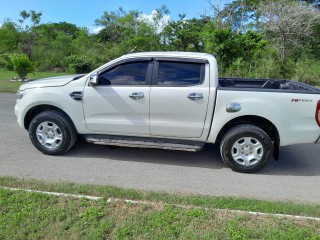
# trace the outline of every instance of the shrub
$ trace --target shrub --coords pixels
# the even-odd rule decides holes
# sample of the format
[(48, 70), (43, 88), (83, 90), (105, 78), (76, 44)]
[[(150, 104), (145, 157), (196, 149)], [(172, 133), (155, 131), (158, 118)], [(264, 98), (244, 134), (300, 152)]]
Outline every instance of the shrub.
[(296, 72), (294, 76), (294, 80), (308, 84), (316, 86), (320, 86), (320, 61), (318, 60), (309, 59), (301, 58), (303, 59), (299, 59), (296, 65)]
[(89, 57), (82, 55), (72, 55), (68, 57), (63, 58), (65, 59), (64, 60), (69, 69), (70, 70), (76, 73), (86, 73), (91, 71), (92, 70), (93, 62)]
[[(248, 73), (246, 64), (245, 63), (242, 58), (237, 58), (229, 67), (222, 72), (226, 77), (248, 77)], [(219, 64), (219, 69), (223, 69), (223, 66), (220, 66), (223, 64)]]
[(7, 59), (5, 59), (5, 67), (6, 65), (8, 69), (13, 68), (14, 71), (18, 74), (19, 78), (23, 79), (28, 75), (26, 74), (34, 72), (35, 68), (35, 64), (29, 60), (28, 56), (24, 54), (19, 54), (15, 53), (13, 54), (9, 54)]
[(264, 48), (266, 49), (256, 51), (251, 61), (250, 62), (246, 61), (247, 76), (253, 78), (265, 78), (280, 79), (285, 77), (281, 74), (281, 68), (279, 63), (277, 59), (277, 54), (275, 50), (271, 48)]
[(14, 69), (13, 65), (10, 59), (10, 55), (8, 54), (4, 54), (0, 56), (0, 66), (5, 68), (9, 70), (9, 71), (13, 71)]

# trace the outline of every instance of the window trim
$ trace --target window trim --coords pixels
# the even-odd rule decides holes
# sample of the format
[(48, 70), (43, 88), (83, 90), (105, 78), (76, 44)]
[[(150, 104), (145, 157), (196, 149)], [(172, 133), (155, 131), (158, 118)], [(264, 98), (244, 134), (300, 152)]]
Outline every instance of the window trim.
[(153, 58), (143, 58), (145, 57), (141, 58), (125, 59), (112, 64), (97, 72), (97, 76), (98, 76), (105, 73), (106, 72), (113, 69), (114, 68), (125, 64), (139, 62), (147, 62), (148, 64), (146, 73), (145, 84), (137, 85), (97, 85), (96, 87), (140, 87), (150, 87), (151, 83), (153, 66)]
[(109, 65), (98, 71), (97, 70), (97, 75), (101, 75), (100, 74), (105, 72), (112, 68), (113, 68), (118, 65), (125, 64), (123, 63), (136, 62), (151, 61), (155, 58), (149, 57), (139, 57), (137, 58), (133, 58), (123, 59)]
[(157, 61), (164, 61), (177, 62), (194, 63), (202, 63), (204, 64), (209, 63), (207, 59), (200, 59), (188, 58), (184, 58), (180, 57), (182, 58), (175, 57), (177, 58), (171, 57), (155, 57), (154, 60)]
[[(98, 76), (109, 70), (113, 68), (127, 63), (136, 62), (149, 62), (147, 69), (146, 76), (146, 80), (144, 85), (98, 85), (94, 87), (139, 87), (151, 87), (149, 86), (158, 87), (187, 87), (198, 86), (203, 84), (205, 79), (205, 72), (206, 64), (209, 63), (207, 59), (201, 59), (173, 57), (138, 57), (134, 58), (124, 59), (111, 64), (100, 70), (96, 72)], [(201, 69), (200, 76), (200, 80), (201, 80), (199, 84), (183, 85), (158, 85), (158, 78), (159, 62), (170, 62), (191, 63), (195, 63), (202, 64)]]
[[(153, 68), (152, 78), (151, 85), (154, 87), (186, 87), (199, 86), (203, 84), (205, 79), (205, 67), (208, 62), (207, 61), (207, 60), (196, 59), (192, 59), (172, 58), (155, 58)], [(190, 63), (203, 64), (201, 65), (200, 74), (200, 80), (199, 84), (178, 85), (158, 85), (159, 64), (159, 62), (160, 62), (166, 62), (185, 63)]]

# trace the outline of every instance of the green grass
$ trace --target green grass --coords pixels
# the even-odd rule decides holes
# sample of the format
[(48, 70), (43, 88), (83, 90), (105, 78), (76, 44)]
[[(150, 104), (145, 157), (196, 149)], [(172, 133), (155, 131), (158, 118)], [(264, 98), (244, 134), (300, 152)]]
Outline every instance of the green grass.
[[(3, 68), (0, 68), (0, 92), (12, 92), (10, 93), (16, 92), (21, 84), (24, 84), (20, 82), (11, 82), (10, 79), (14, 77), (17, 77), (17, 74), (15, 72), (7, 70)], [(66, 75), (69, 73), (45, 72), (35, 72), (34, 74), (30, 74), (26, 77), (30, 78), (37, 79), (48, 77), (52, 77), (57, 76)]]
[(139, 191), (131, 189), (126, 189), (109, 186), (91, 185), (77, 184), (66, 182), (49, 182), (37, 180), (30, 180), (7, 177), (0, 177), (0, 186), (32, 189), (46, 191), (69, 193), (90, 195), (102, 197), (106, 199), (111, 197), (116, 198), (123, 198), (135, 200), (142, 200), (172, 204), (180, 204), (201, 207), (241, 210), (262, 212), (310, 216), (320, 217), (320, 205), (315, 205), (301, 204), (289, 202), (276, 202), (245, 198), (225, 197), (219, 197), (173, 194), (159, 192), (145, 191)]
[[(0, 239), (320, 239), (320, 222), (303, 220), (293, 220), (264, 216), (256, 216), (217, 211), (213, 208), (207, 209), (190, 207), (186, 208), (170, 205), (157, 204), (153, 205), (133, 204), (121, 202), (107, 203), (106, 198), (96, 201), (84, 199), (77, 199), (66, 197), (49, 196), (44, 194), (0, 189)], [(70, 187), (74, 190), (89, 191), (96, 186), (91, 186), (68, 184), (51, 184), (42, 182), (17, 180), (16, 187), (22, 187), (31, 186), (39, 188), (58, 188), (66, 190)], [(126, 197), (143, 195), (146, 193), (107, 187), (99, 187), (102, 195), (102, 190), (105, 189), (104, 196), (109, 195)], [(13, 183), (13, 179), (1, 178), (1, 183)], [(166, 194), (167, 201), (171, 201)]]

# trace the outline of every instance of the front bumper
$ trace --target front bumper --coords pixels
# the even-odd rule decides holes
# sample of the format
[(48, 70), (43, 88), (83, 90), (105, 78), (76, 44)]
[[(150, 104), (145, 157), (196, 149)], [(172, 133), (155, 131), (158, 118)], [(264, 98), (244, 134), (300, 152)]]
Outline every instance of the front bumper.
[(18, 117), (18, 106), (16, 102), (16, 105), (14, 107), (15, 116)]
[(23, 118), (21, 112), (21, 110), (18, 104), (18, 100), (16, 104), (14, 107), (14, 111), (17, 118), (17, 121), (20, 127), (23, 128), (24, 128)]

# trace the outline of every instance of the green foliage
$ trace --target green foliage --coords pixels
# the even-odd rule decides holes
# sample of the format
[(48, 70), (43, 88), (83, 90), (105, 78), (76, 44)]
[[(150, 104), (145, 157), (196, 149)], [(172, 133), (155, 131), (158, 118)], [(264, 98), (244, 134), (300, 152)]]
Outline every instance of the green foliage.
[(160, 45), (161, 36), (160, 31), (162, 15), (168, 13), (167, 7), (163, 6), (157, 10), (157, 14), (153, 14), (152, 20), (144, 18), (138, 11), (132, 10), (128, 12), (121, 8), (115, 11), (108, 12), (104, 12), (104, 14), (101, 18), (96, 20), (96, 25), (102, 27), (102, 29), (95, 37), (98, 43), (95, 45), (104, 50), (100, 51), (100, 55), (97, 60), (98, 63), (102, 60), (108, 60), (131, 52), (152, 51), (161, 50), (161, 43)]
[(83, 55), (72, 55), (70, 56), (65, 58), (64, 60), (70, 70), (75, 72), (76, 73), (86, 73), (91, 71), (92, 69), (92, 64), (93, 64), (91, 59)]
[(234, 32), (230, 29), (217, 29), (214, 24), (210, 22), (206, 24), (201, 34), (202, 34), (205, 47), (204, 48), (205, 52), (211, 53), (217, 57), (219, 66), (221, 71), (225, 72), (229, 68), (235, 68), (235, 65), (239, 65), (241, 61), (251, 62), (256, 52), (261, 50), (267, 45), (267, 41), (263, 39), (263, 35), (259, 33), (251, 31), (247, 31), (246, 33), (238, 33)]
[(11, 20), (6, 20), (2, 25), (0, 28), (0, 54), (4, 53), (8, 53), (16, 50), (18, 47), (19, 42), (21, 37), (20, 36), (19, 32), (18, 32), (16, 24), (10, 21)]
[(276, 53), (271, 49), (267, 49), (269, 50), (261, 51), (257, 51), (249, 65), (243, 66), (243, 70), (248, 71), (241, 76), (246, 76), (256, 78), (267, 78), (278, 79), (282, 78), (280, 66), (276, 58)]
[(65, 22), (62, 22), (58, 23), (51, 23), (41, 24), (32, 28), (33, 32), (38, 35), (37, 36), (38, 41), (42, 44), (46, 41), (52, 41), (56, 39), (58, 34), (61, 33), (67, 36), (71, 36), (73, 40), (74, 39), (76, 38), (76, 33), (81, 30), (76, 26), (76, 25)]
[(294, 77), (293, 75), (293, 79), (297, 80), (297, 81), (316, 86), (320, 86), (320, 60), (311, 59), (307, 58), (303, 58), (299, 59), (296, 65), (296, 71)]
[(137, 19), (139, 15), (139, 11), (133, 10), (127, 12), (121, 7), (115, 11), (110, 12), (106, 11), (101, 18), (96, 20), (95, 22), (97, 26), (102, 26), (103, 28), (98, 35), (99, 40), (103, 42), (121, 42), (126, 39), (133, 35), (134, 35), (135, 29), (139, 23)]
[[(32, 22), (32, 26), (35, 26), (39, 24), (41, 20), (42, 13), (40, 12), (37, 13), (36, 11), (32, 10), (29, 11), (31, 12), (27, 12), (26, 10), (24, 10), (20, 12), (20, 16), (23, 18), (18, 21), (21, 23), (22, 23), (26, 20), (30, 18), (31, 22)], [(29, 28), (28, 24), (26, 27)]]
[(201, 34), (200, 34), (206, 23), (205, 19), (198, 19), (194, 18), (189, 20), (186, 19), (186, 15), (182, 14), (183, 15), (179, 15), (179, 20), (170, 22), (164, 29), (162, 34), (163, 36), (163, 41), (165, 46), (168, 50), (179, 51), (192, 51), (203, 52), (203, 40)]
[[(154, 51), (186, 51), (205, 52), (214, 55), (218, 61), (220, 76), (276, 78), (292, 78), (306, 83), (319, 85), (320, 74), (318, 70), (320, 59), (320, 22), (313, 22), (314, 26), (310, 30), (303, 28), (303, 34), (298, 38), (288, 31), (284, 40), (271, 31), (264, 31), (266, 24), (271, 23), (275, 26), (279, 23), (296, 20), (292, 17), (285, 18), (286, 15), (267, 21), (262, 19), (261, 5), (268, 7), (271, 3), (283, 2), (288, 0), (274, 0), (267, 4), (261, 0), (235, 0), (219, 8), (215, 7), (214, 2), (210, 0), (211, 12), (198, 18), (188, 19), (185, 14), (180, 14), (177, 20), (168, 20), (169, 9), (164, 5), (159, 8), (148, 18), (138, 10), (126, 11), (122, 8), (112, 11), (105, 11), (101, 17), (95, 21), (96, 26), (102, 29), (97, 33), (90, 33), (88, 29), (79, 27), (67, 22), (41, 24), (41, 13), (33, 11), (21, 11), (19, 23), (15, 23), (7, 18), (0, 28), (0, 66), (13, 69), (13, 66), (8, 59), (8, 55), (15, 53), (25, 53), (31, 61), (36, 63), (37, 71), (54, 71), (61, 72), (69, 70), (75, 72), (87, 72), (121, 55), (133, 52)], [(290, 6), (300, 10), (305, 8), (302, 2), (312, 3), (317, 6), (317, 1), (293, 1)], [(310, 13), (318, 14), (320, 10), (312, 6)], [(285, 28), (296, 30), (292, 24), (285, 24)], [(310, 53), (306, 56), (302, 56), (306, 48)]]
[(298, 56), (301, 54), (306, 43), (312, 41), (314, 35), (316, 38), (316, 31), (317, 27), (320, 23), (320, 12), (313, 6), (300, 1), (284, 0), (279, 0), (262, 3), (258, 6), (258, 11), (261, 16), (260, 25), (273, 48), (277, 50), (277, 59), (280, 65), (281, 75), (285, 78), (291, 77), (294, 73), (294, 66)]
[(0, 56), (0, 67), (2, 67), (10, 71), (13, 71), (14, 69), (13, 63), (12, 62), (10, 58), (10, 54), (3, 54), (1, 55)]
[(18, 74), (19, 78), (23, 79), (28, 75), (26, 74), (30, 73), (34, 72), (35, 68), (35, 67), (34, 63), (30, 61), (27, 55), (23, 54), (17, 54), (16, 53), (8, 55), (5, 65), (9, 70), (11, 68)]

